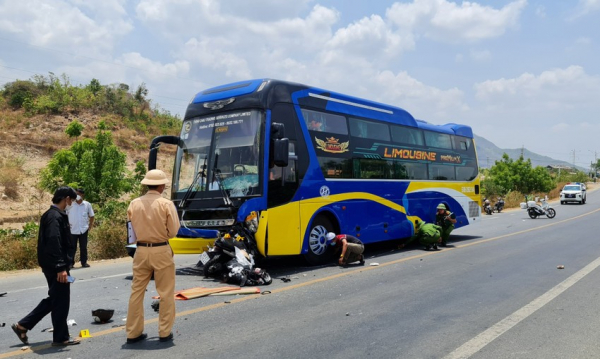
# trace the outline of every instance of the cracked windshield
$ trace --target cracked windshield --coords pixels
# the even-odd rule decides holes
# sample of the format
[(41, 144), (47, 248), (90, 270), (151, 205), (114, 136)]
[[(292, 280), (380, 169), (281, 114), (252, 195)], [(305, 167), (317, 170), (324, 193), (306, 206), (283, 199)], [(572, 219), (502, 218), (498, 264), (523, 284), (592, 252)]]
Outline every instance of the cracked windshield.
[(210, 196), (221, 196), (219, 181), (230, 197), (242, 197), (260, 194), (259, 182), (260, 136), (261, 115), (259, 111), (239, 111), (217, 115), (192, 119), (184, 123), (181, 136), (183, 143), (183, 148), (179, 150), (176, 172), (178, 179), (174, 185), (180, 197), (193, 185), (193, 190), (207, 193)]

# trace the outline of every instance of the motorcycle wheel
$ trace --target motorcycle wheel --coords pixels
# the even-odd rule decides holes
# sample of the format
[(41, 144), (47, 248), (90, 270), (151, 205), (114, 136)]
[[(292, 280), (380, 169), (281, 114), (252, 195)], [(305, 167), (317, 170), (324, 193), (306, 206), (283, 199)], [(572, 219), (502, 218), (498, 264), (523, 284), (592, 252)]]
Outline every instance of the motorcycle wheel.
[(210, 267), (217, 263), (220, 260), (221, 254), (215, 254), (203, 267), (203, 273), (204, 277), (209, 277), (212, 275), (209, 272)]
[(537, 217), (537, 213), (536, 215), (535, 211), (531, 210), (528, 210), (529, 217), (532, 219), (536, 219)]
[(555, 210), (553, 208), (549, 208), (547, 211), (547, 214), (546, 214), (548, 218), (554, 218), (556, 214)]

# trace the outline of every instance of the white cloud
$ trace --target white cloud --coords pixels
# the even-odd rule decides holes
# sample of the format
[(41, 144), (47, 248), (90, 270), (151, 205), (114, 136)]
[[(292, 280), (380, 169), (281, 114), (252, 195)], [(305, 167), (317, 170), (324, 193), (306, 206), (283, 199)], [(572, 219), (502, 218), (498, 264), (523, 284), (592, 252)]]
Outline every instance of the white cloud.
[(562, 133), (572, 127), (570, 125), (563, 122), (562, 122), (555, 125), (551, 126), (551, 131), (555, 133)]
[(527, 4), (527, 0), (517, 0), (508, 4), (500, 9), (484, 6), (474, 2), (464, 2), (460, 5), (446, 0), (415, 0), (411, 3), (395, 3), (386, 12), (387, 17), (398, 27), (419, 30), (426, 36), (437, 40), (449, 42), (474, 41), (501, 36), (510, 28), (517, 26), (519, 16)]
[(445, 122), (451, 122), (463, 112), (469, 110), (468, 106), (464, 102), (464, 96), (463, 92), (456, 88), (445, 90), (441, 90), (435, 87), (427, 85), (410, 76), (405, 72), (400, 72), (395, 74), (390, 71), (382, 71), (377, 74), (369, 88), (373, 89), (377, 88), (380, 95), (379, 101), (397, 105), (407, 110), (417, 118), (430, 122), (440, 121)]
[[(115, 41), (120, 37), (132, 31), (133, 27), (120, 1), (113, 0), (100, 2), (64, 1), (52, 1), (33, 0), (29, 1), (5, 1), (0, 3), (0, 12), (2, 16), (0, 23), (0, 31), (9, 33), (14, 36), (14, 40), (26, 42), (33, 45), (46, 47), (56, 50), (70, 50), (75, 47), (88, 55), (99, 55), (113, 47)], [(83, 7), (79, 9), (76, 4)]]
[(545, 7), (541, 5), (540, 5), (536, 7), (535, 13), (538, 17), (543, 18), (545, 18), (547, 16)]
[(592, 41), (589, 37), (579, 37), (576, 41), (575, 43), (579, 45), (589, 45), (593, 42)]
[(579, 1), (572, 15), (567, 20), (573, 20), (583, 16), (585, 16), (593, 12), (600, 10), (600, 0), (579, 0)]
[(492, 56), (491, 52), (488, 50), (471, 50), (470, 52), (470, 56), (472, 60), (479, 62), (487, 61), (491, 60)]
[(475, 85), (476, 95), (479, 100), (498, 106), (518, 106), (526, 108), (537, 108), (541, 110), (574, 108), (583, 105), (593, 105), (597, 103), (597, 95), (600, 91), (600, 77), (588, 75), (581, 66), (570, 66), (564, 69), (556, 69), (542, 72), (538, 77), (529, 73), (525, 73), (515, 78), (509, 79), (489, 80)]

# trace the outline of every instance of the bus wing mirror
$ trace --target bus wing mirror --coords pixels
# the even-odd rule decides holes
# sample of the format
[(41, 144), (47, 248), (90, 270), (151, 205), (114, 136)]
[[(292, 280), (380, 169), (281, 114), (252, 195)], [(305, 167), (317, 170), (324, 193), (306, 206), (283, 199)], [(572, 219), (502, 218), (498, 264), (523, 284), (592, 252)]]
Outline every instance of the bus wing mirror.
[(284, 138), (282, 139), (278, 139), (274, 141), (274, 157), (273, 155), (274, 164), (279, 167), (287, 167), (289, 158), (289, 138)]
[(271, 138), (279, 140), (284, 138), (285, 136), (285, 128), (284, 124), (280, 123), (275, 123), (275, 122), (271, 124)]

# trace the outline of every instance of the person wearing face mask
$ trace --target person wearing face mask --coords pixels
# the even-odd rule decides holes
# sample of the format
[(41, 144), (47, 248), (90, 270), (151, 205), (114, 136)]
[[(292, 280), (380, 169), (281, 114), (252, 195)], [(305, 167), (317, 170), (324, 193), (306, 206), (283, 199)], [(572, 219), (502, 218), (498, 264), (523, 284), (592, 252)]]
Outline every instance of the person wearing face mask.
[(52, 199), (52, 206), (42, 215), (39, 226), (37, 250), (38, 262), (46, 279), (49, 288), (48, 297), (42, 300), (34, 310), (11, 327), (22, 343), (28, 345), (28, 339), (27, 332), (33, 329), (47, 314), (51, 313), (53, 329), (53, 346), (62, 346), (79, 344), (78, 340), (70, 338), (67, 320), (70, 304), (70, 284), (72, 280), (69, 274), (69, 268), (72, 260), (69, 256), (71, 244), (68, 216), (65, 212), (65, 208), (73, 202), (77, 195), (71, 187), (61, 187), (56, 190)]
[(78, 243), (80, 247), (80, 259), (82, 267), (91, 267), (87, 262), (88, 258), (87, 246), (88, 242), (88, 232), (92, 229), (94, 221), (94, 212), (90, 203), (84, 200), (85, 192), (81, 187), (76, 190), (77, 195), (76, 200), (67, 210), (69, 221), (71, 228), (71, 233), (72, 247), (70, 255), (73, 261), (71, 264), (71, 268), (73, 268), (75, 263), (75, 256)]

